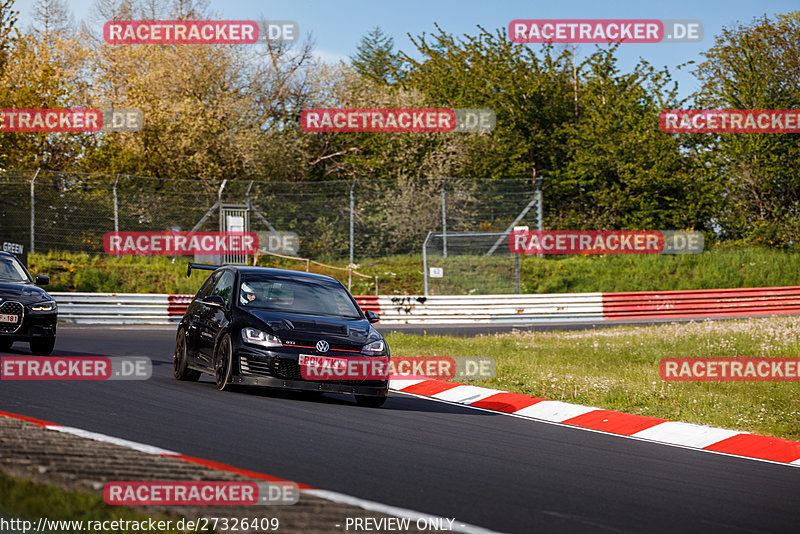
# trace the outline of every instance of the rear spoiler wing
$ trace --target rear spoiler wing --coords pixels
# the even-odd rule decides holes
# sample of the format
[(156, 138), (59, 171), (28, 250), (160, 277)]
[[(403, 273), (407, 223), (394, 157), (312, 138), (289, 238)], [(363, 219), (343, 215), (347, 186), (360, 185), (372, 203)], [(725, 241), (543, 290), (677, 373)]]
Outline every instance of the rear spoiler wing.
[(188, 262), (187, 277), (191, 276), (192, 269), (207, 270), (213, 271), (222, 266), (219, 265), (205, 264)]

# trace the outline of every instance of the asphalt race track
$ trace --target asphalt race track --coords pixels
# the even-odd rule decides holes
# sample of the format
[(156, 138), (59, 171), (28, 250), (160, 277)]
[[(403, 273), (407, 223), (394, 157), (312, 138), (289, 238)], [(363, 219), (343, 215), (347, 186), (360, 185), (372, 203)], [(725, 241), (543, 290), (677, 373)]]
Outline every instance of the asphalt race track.
[[(231, 464), (381, 503), (438, 515), (502, 532), (797, 532), (800, 524), (800, 468), (673, 447), (507, 416), (394, 393), (382, 409), (359, 408), (347, 396), (328, 395), (309, 401), (295, 393), (270, 390), (219, 393), (207, 376), (199, 383), (183, 383), (172, 379), (171, 355), (175, 329), (170, 327), (111, 327), (60, 325), (55, 355), (149, 356), (153, 361), (153, 377), (148, 381), (0, 382), (0, 409)], [(17, 343), (11, 353), (28, 354), (26, 344)]]

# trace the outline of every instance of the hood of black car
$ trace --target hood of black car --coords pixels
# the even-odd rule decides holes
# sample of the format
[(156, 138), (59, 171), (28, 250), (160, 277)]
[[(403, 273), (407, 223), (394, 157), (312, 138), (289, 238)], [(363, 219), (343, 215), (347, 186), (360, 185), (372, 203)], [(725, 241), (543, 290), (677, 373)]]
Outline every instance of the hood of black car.
[(320, 339), (324, 339), (349, 345), (360, 346), (380, 338), (379, 334), (374, 330), (366, 319), (357, 319), (349, 320), (323, 316), (277, 313), (259, 310), (248, 310), (247, 312), (255, 316), (268, 326), (276, 336), (283, 340), (302, 340), (315, 342)]
[(48, 300), (52, 298), (42, 289), (32, 284), (17, 284), (5, 282), (0, 282), (0, 298), (2, 301), (11, 300), (19, 302), (23, 304), (30, 304)]

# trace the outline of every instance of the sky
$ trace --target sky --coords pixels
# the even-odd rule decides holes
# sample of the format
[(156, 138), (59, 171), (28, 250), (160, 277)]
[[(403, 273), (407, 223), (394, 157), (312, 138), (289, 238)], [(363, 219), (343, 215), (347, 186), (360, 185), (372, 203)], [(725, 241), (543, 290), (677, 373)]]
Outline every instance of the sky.
[[(800, 9), (796, 0), (663, 1), (619, 0), (612, 2), (565, 0), (556, 1), (488, 0), (396, 0), (392, 1), (344, 0), (210, 0), (209, 7), (217, 19), (240, 20), (296, 20), (303, 35), (311, 35), (315, 43), (315, 55), (327, 61), (348, 60), (355, 53), (361, 38), (377, 25), (394, 40), (395, 48), (418, 57), (407, 34), (416, 35), (436, 33), (436, 23), (444, 30), (455, 35), (476, 35), (479, 25), (493, 32), (498, 28), (506, 28), (513, 19), (685, 19), (701, 20), (704, 26), (704, 40), (694, 43), (622, 44), (618, 50), (621, 70), (629, 71), (642, 57), (658, 68), (666, 66), (678, 84), (681, 97), (688, 97), (698, 86), (689, 66), (679, 70), (677, 66), (690, 61), (700, 62), (704, 51), (710, 48), (723, 27), (746, 23), (765, 14), (771, 17)], [(76, 21), (84, 20), (101, 34), (103, 22), (90, 18), (95, 0), (68, 0)], [(15, 7), (20, 13), (21, 26), (25, 29), (32, 21), (34, 0), (16, 0)], [(577, 50), (583, 56), (590, 54), (596, 47), (608, 45), (580, 44)], [(541, 45), (525, 45), (537, 48)]]

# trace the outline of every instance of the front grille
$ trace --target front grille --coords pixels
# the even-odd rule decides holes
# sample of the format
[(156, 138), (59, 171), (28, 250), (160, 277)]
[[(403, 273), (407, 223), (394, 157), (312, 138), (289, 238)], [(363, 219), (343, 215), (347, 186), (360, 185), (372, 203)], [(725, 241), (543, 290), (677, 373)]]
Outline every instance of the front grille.
[[(296, 358), (283, 358), (279, 355), (266, 359), (259, 358), (251, 355), (243, 354), (240, 359), (242, 373), (246, 375), (262, 376), (267, 377), (274, 377), (287, 380), (306, 380), (302, 377), (300, 366)], [(381, 381), (359, 380), (319, 380), (327, 383), (334, 384), (358, 386), (356, 385), (378, 387), (384, 385)], [(311, 381), (315, 381), (312, 377)]]
[(244, 374), (263, 376), (273, 376), (269, 371), (269, 365), (267, 361), (261, 360), (248, 356), (242, 356), (241, 361), (241, 367)]
[(296, 359), (284, 359), (277, 355), (273, 360), (272, 369), (275, 375), (281, 378), (289, 380), (303, 380), (299, 364)]
[(17, 323), (10, 323), (0, 322), (0, 333), (13, 333), (20, 329), (23, 322), (24, 312), (24, 308), (20, 303), (13, 301), (4, 301), (0, 306), (0, 314), (10, 314), (19, 316), (19, 319)]
[(296, 359), (285, 359), (278, 356), (268, 359), (263, 359), (248, 355), (241, 356), (241, 369), (244, 374), (269, 377), (276, 377), (288, 380), (302, 380), (299, 364), (297, 363)]

